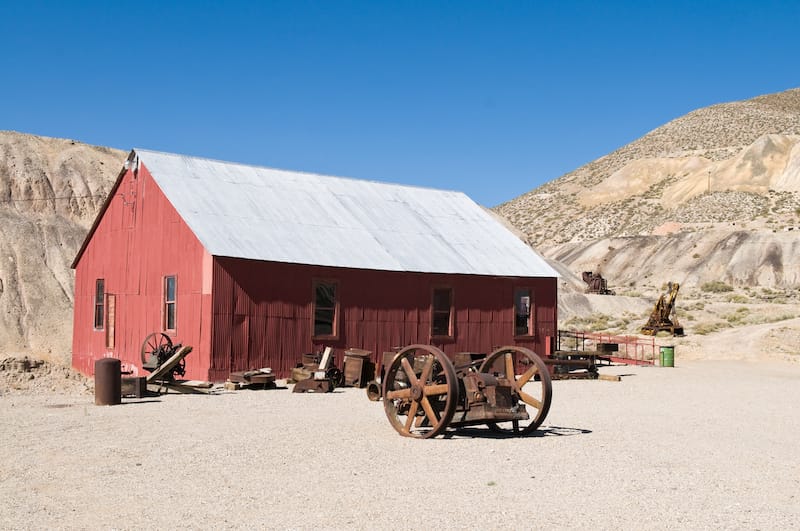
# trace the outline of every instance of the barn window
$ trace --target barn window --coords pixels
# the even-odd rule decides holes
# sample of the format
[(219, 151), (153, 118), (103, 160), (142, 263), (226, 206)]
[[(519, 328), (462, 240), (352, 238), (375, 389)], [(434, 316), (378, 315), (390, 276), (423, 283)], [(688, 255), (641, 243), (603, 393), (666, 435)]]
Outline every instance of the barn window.
[(533, 323), (533, 314), (532, 309), (533, 301), (532, 290), (528, 288), (517, 288), (514, 292), (515, 324), (515, 336), (532, 336), (534, 328)]
[(313, 309), (314, 321), (314, 326), (313, 333), (315, 337), (334, 337), (337, 335), (338, 315), (338, 283), (335, 281), (315, 280), (313, 284), (313, 295), (314, 305)]
[(164, 294), (163, 317), (163, 326), (164, 330), (174, 331), (176, 328), (176, 276), (166, 276), (164, 279)]
[(444, 288), (433, 288), (432, 305), (431, 328), (431, 335), (435, 337), (453, 337), (453, 292), (452, 288), (446, 287)]
[(105, 298), (104, 279), (97, 279), (95, 286), (94, 309), (94, 330), (103, 330), (105, 321)]

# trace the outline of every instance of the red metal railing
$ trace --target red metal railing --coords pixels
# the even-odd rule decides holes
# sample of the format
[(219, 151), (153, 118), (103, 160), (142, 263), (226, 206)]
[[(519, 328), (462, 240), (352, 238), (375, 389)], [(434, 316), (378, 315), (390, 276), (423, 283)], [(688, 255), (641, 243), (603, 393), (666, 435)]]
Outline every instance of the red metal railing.
[(654, 338), (643, 338), (635, 336), (623, 336), (599, 333), (559, 330), (556, 347), (560, 351), (568, 351), (597, 350), (597, 343), (613, 343), (618, 345), (619, 350), (615, 352), (609, 352), (608, 358), (615, 362), (640, 365), (651, 365), (655, 364), (657, 350)]

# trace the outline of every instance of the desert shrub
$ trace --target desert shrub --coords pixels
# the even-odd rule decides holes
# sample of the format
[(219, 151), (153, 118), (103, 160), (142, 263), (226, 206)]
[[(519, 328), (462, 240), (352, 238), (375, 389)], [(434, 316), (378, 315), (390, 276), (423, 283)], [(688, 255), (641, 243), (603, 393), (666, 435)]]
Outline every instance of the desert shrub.
[(635, 297), (641, 297), (641, 293), (635, 290), (627, 290), (620, 293), (619, 294), (620, 296)]
[(589, 322), (587, 322), (587, 326), (589, 330), (594, 332), (607, 330), (611, 328), (611, 324), (612, 318), (605, 314), (594, 314)]
[(785, 314), (772, 315), (768, 315), (760, 314), (752, 320), (752, 324), (762, 324), (782, 321), (785, 320), (795, 319), (798, 315), (791, 313), (783, 313)]
[(727, 323), (719, 322), (704, 322), (696, 325), (693, 328), (694, 333), (700, 335), (706, 335), (718, 331), (727, 327)]
[(746, 296), (739, 294), (733, 294), (728, 296), (726, 300), (729, 302), (743, 304), (741, 303), (746, 303), (750, 300)]
[(739, 308), (734, 312), (725, 316), (724, 317), (727, 322), (732, 325), (738, 325), (743, 324), (745, 320), (749, 314), (749, 309), (743, 307)]
[(702, 256), (698, 253), (694, 253), (692, 256), (693, 259), (698, 259)]
[(733, 287), (722, 281), (714, 280), (703, 284), (700, 289), (705, 292), (717, 293), (728, 292), (733, 291)]
[(576, 331), (600, 332), (623, 329), (630, 323), (630, 319), (626, 317), (615, 319), (611, 316), (599, 313), (584, 317), (579, 317), (575, 316), (565, 321), (563, 325), (567, 330)]
[(687, 311), (700, 310), (704, 310), (705, 308), (705, 302), (701, 301), (697, 301), (693, 303), (685, 305), (684, 308)]

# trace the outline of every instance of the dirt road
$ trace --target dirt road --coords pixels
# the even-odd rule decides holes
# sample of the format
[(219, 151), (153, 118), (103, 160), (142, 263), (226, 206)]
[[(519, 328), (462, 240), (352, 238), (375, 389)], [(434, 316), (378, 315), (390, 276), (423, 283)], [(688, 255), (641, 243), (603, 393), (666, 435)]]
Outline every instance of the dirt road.
[(471, 429), (432, 440), (411, 440), (399, 436), (389, 425), (380, 403), (369, 402), (361, 389), (345, 389), (329, 395), (293, 394), (287, 390), (230, 392), (211, 396), (170, 395), (126, 402), (119, 406), (94, 406), (92, 396), (47, 394), (0, 396), (0, 528), (293, 528), (297, 529), (544, 528), (724, 528), (797, 529), (800, 521), (800, 367), (796, 364), (682, 361), (678, 352), (675, 368), (614, 367), (602, 371), (626, 375), (619, 381), (554, 381), (553, 407), (541, 430), (530, 438), (496, 438), (484, 429)]

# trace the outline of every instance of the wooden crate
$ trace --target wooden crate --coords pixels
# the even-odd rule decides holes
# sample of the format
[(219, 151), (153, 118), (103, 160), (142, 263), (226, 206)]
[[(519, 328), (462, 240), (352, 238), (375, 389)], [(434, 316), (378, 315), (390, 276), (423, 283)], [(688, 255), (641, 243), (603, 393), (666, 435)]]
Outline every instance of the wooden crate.
[(141, 398), (145, 396), (147, 392), (147, 386), (146, 377), (131, 377), (123, 376), (121, 379), (121, 396), (131, 398)]
[(345, 386), (350, 386), (364, 388), (368, 382), (372, 377), (373, 368), (369, 358), (371, 351), (359, 349), (349, 349), (345, 351), (343, 369)]

